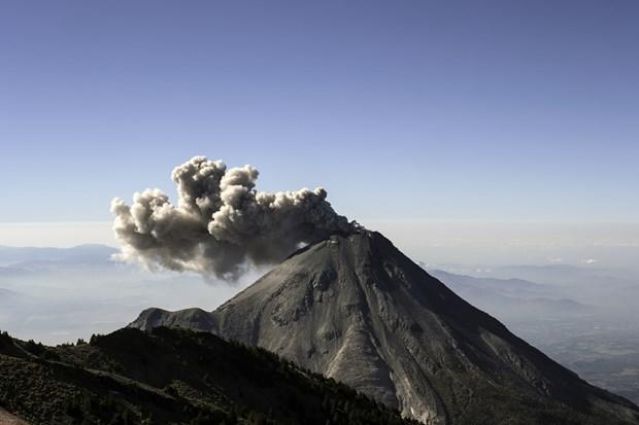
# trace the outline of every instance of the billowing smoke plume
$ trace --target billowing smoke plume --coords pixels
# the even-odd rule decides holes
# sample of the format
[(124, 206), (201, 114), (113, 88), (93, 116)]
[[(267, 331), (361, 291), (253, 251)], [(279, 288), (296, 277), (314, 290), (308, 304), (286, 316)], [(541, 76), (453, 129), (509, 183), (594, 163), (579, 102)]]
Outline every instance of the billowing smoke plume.
[(228, 169), (222, 161), (211, 161), (203, 157), (196, 157), (172, 170), (172, 179), (177, 184), (178, 204), (173, 206), (166, 194), (157, 189), (148, 189), (141, 193), (135, 193), (131, 206), (117, 198), (112, 201), (111, 210), (115, 217), (113, 229), (121, 245), (120, 259), (141, 262), (150, 267), (159, 266), (178, 271), (193, 271), (204, 274), (212, 274), (228, 279), (236, 278), (246, 263), (261, 264), (279, 261), (292, 252), (302, 243), (310, 243), (334, 233), (348, 233), (358, 229), (359, 225), (336, 213), (326, 199), (327, 192), (322, 188), (276, 193), (259, 192), (254, 188), (259, 172), (249, 165)]

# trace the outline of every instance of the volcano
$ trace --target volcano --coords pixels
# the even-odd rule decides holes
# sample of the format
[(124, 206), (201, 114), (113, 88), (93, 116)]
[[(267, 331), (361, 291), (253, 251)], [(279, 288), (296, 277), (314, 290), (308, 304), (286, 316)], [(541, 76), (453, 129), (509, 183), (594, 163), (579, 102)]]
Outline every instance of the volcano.
[(408, 258), (380, 233), (363, 230), (349, 235), (336, 235), (297, 251), (252, 285), (211, 313), (196, 308), (171, 313), (157, 308), (145, 310), (130, 326), (146, 330), (159, 326), (182, 327), (214, 333), (225, 338), (272, 351), (310, 370), (342, 382), (401, 412), (426, 424), (639, 424), (639, 408), (625, 399), (589, 384), (513, 334), (497, 320), (466, 302)]

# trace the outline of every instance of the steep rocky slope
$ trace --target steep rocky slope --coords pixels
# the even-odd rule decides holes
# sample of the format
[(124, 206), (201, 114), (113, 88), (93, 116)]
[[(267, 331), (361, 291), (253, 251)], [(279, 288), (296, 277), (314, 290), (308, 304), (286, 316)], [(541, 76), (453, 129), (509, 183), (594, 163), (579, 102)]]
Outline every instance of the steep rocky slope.
[(497, 320), (468, 304), (406, 257), (379, 233), (364, 231), (352, 235), (336, 236), (300, 250), (255, 283), (212, 313), (193, 309), (173, 313), (155, 309), (145, 310), (131, 326), (146, 330), (161, 325), (206, 330), (232, 340), (265, 348), (289, 359), (304, 367), (341, 381), (410, 416), (429, 424), (532, 423), (556, 424), (616, 423), (639, 424), (639, 409), (627, 400), (590, 385), (511, 333)]

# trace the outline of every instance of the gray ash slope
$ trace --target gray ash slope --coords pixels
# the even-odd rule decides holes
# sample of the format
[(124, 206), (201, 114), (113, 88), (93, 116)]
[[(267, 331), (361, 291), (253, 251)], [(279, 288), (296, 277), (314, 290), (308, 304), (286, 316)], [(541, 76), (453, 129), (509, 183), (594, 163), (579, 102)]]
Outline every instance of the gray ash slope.
[(639, 424), (639, 408), (627, 400), (590, 385), (511, 333), (497, 320), (470, 305), (404, 255), (379, 233), (363, 231), (347, 236), (335, 236), (298, 251), (252, 285), (211, 313), (197, 309), (169, 312), (158, 309), (146, 309), (130, 326), (145, 330), (159, 326), (182, 327), (213, 332), (225, 338), (268, 349), (314, 371), (339, 380), (427, 424), (537, 424)]

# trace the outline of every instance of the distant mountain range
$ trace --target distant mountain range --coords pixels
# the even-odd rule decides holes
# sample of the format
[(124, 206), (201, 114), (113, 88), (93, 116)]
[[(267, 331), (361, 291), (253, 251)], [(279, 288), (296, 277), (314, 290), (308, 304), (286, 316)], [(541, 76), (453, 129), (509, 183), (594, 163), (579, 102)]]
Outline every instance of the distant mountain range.
[(54, 262), (74, 263), (93, 262), (104, 262), (109, 260), (112, 254), (116, 253), (117, 249), (108, 246), (96, 244), (87, 244), (68, 248), (32, 247), (16, 247), (0, 246), (0, 266), (4, 266), (11, 265), (16, 266), (21, 263)]
[(6, 300), (14, 297), (19, 295), (15, 292), (7, 289), (1, 288), (0, 289), (0, 301)]
[(514, 276), (523, 279), (535, 282), (543, 282), (544, 284), (567, 285), (579, 284), (585, 280), (589, 281), (594, 278), (607, 281), (617, 281), (621, 282), (638, 277), (627, 271), (621, 270), (612, 270), (590, 266), (586, 267), (581, 267), (565, 264), (555, 264), (547, 265), (518, 265), (495, 267), (490, 268), (489, 277), (504, 279), (508, 279)]
[(521, 279), (500, 279), (488, 277), (474, 277), (450, 273), (442, 270), (430, 270), (429, 273), (440, 280), (461, 297), (477, 307), (507, 321), (516, 320), (520, 321), (524, 319), (538, 317), (563, 317), (592, 313), (595, 307), (578, 302), (566, 297), (566, 292), (555, 286), (540, 284)]

